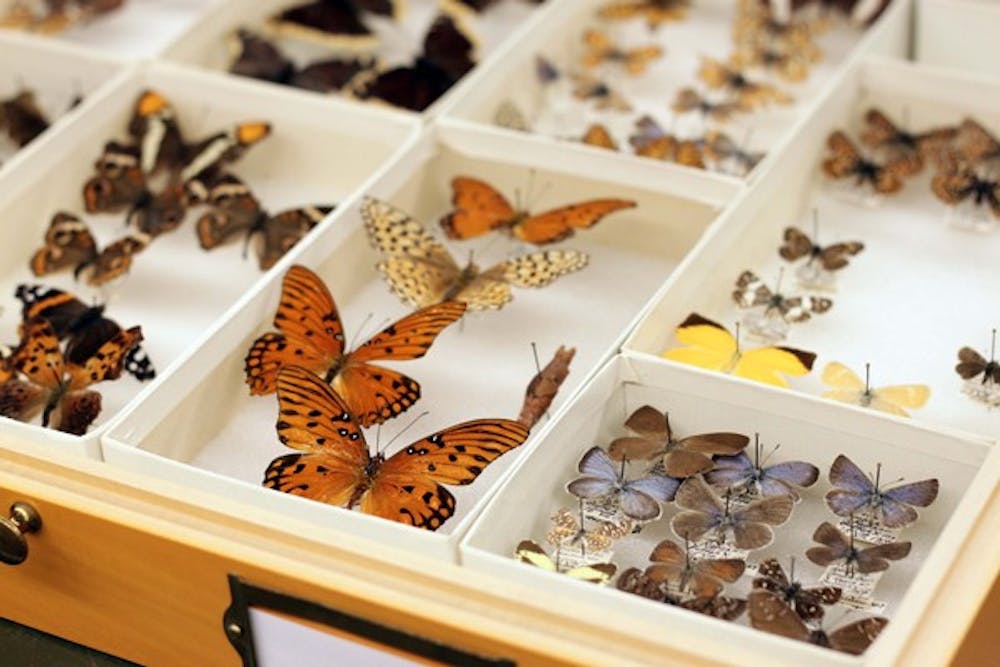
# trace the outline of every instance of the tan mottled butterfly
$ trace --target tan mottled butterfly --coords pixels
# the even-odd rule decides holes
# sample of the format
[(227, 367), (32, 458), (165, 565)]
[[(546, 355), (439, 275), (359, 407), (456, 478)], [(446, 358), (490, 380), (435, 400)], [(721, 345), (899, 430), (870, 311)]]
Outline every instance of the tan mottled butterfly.
[(562, 566), (558, 551), (555, 559), (546, 554), (543, 548), (536, 543), (528, 540), (519, 543), (514, 555), (522, 562), (530, 564), (550, 572), (557, 572), (582, 581), (605, 585), (615, 574), (617, 567), (611, 563), (598, 563), (568, 568)]

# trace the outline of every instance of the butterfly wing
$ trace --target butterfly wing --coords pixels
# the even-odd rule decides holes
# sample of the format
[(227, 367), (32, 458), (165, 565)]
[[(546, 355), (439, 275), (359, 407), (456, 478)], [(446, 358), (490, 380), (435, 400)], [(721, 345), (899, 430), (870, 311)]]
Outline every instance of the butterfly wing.
[(541, 546), (534, 542), (529, 540), (525, 540), (519, 543), (515, 551), (515, 555), (520, 561), (540, 568), (547, 571), (556, 572), (557, 568), (555, 563), (548, 555)]
[(896, 542), (887, 544), (879, 545), (860, 550), (856, 555), (856, 566), (858, 571), (863, 574), (883, 571), (889, 568), (889, 561), (899, 560), (909, 555), (912, 544), (908, 542)]
[(917, 513), (911, 506), (926, 507), (933, 503), (937, 496), (939, 488), (939, 483), (937, 479), (930, 479), (894, 487), (882, 493), (879, 502), (879, 508), (884, 525), (890, 528), (899, 528), (915, 521), (918, 517)]
[(589, 126), (585, 133), (581, 138), (581, 142), (588, 145), (611, 150), (618, 150), (617, 143), (606, 126), (598, 123)]
[(583, 455), (579, 462), (578, 469), (582, 476), (570, 482), (566, 487), (568, 492), (580, 498), (589, 499), (601, 498), (608, 495), (616, 489), (621, 478), (618, 469), (604, 450), (598, 447), (593, 447)]
[(263, 245), (259, 258), (259, 265), (262, 272), (272, 267), (314, 227), (326, 217), (335, 207), (331, 205), (318, 205), (287, 210), (270, 217), (265, 220), (262, 231), (263, 235)]
[(764, 347), (744, 351), (732, 371), (732, 374), (759, 382), (781, 387), (790, 386), (784, 376), (800, 377), (808, 374), (811, 370), (816, 357), (814, 353), (787, 347)]
[(842, 131), (835, 131), (828, 137), (827, 145), (832, 155), (823, 161), (822, 166), (824, 172), (832, 178), (841, 179), (855, 174), (862, 160), (861, 156), (857, 149), (847, 136)]
[(51, 326), (45, 319), (38, 318), (25, 324), (22, 336), (22, 342), (13, 355), (13, 362), (16, 369), (26, 376), (29, 381), (37, 385), (48, 388), (55, 388), (62, 382), (66, 368), (64, 358), (59, 344), (59, 340)]
[(141, 327), (133, 327), (126, 330), (122, 330), (113, 338), (102, 344), (98, 350), (81, 364), (72, 363), (67, 365), (67, 370), (70, 376), (69, 388), (77, 391), (96, 383), (119, 378), (124, 368), (128, 355), (143, 339)]
[(790, 586), (791, 582), (777, 559), (773, 558), (769, 558), (761, 562), (758, 566), (758, 576), (753, 581), (751, 586), (755, 589), (761, 589), (776, 593), (781, 593)]
[(528, 437), (529, 429), (514, 420), (487, 419), (466, 422), (446, 429), (413, 443), (386, 460), (375, 474), (371, 486), (360, 499), (362, 511), (387, 519), (434, 531), (455, 513), (455, 499), (441, 484), (470, 485), (488, 465), (507, 452), (521, 445)]
[(810, 547), (806, 553), (808, 559), (817, 565), (826, 566), (848, 556), (851, 551), (850, 543), (845, 535), (829, 522), (824, 522), (814, 531), (813, 540), (824, 546)]
[(642, 521), (658, 518), (662, 511), (659, 502), (668, 502), (674, 498), (681, 482), (677, 479), (661, 475), (651, 475), (646, 477), (626, 482), (623, 489), (621, 498), (622, 512), (631, 518)]
[(780, 525), (787, 521), (794, 505), (794, 500), (788, 495), (768, 497), (753, 503), (745, 509), (732, 512), (733, 521), (734, 543), (739, 549), (758, 549), (770, 543), (773, 538), (773, 532), (770, 527)]
[(748, 596), (748, 610), (751, 626), (757, 629), (801, 641), (808, 641), (810, 634), (809, 628), (793, 609), (787, 605), (781, 597), (773, 593), (757, 589)]
[(822, 249), (819, 255), (819, 259), (824, 269), (831, 271), (842, 269), (850, 262), (846, 257), (856, 255), (864, 249), (864, 244), (860, 242), (846, 242), (833, 244)]
[(779, 248), (779, 253), (781, 257), (788, 261), (795, 261), (803, 257), (811, 255), (815, 246), (807, 235), (800, 230), (794, 227), (789, 227), (784, 230), (783, 239), (783, 245)]
[(913, 409), (922, 407), (929, 400), (931, 391), (927, 385), (896, 385), (879, 388), (872, 392), (871, 407), (875, 409), (901, 416), (909, 416), (905, 408)]
[(596, 563), (569, 569), (563, 573), (570, 578), (597, 584), (605, 584), (611, 580), (617, 571), (617, 566), (610, 563)]
[(902, 133), (890, 119), (879, 109), (871, 108), (864, 115), (865, 128), (861, 135), (862, 141), (870, 147), (880, 147), (900, 140)]
[(274, 43), (242, 27), (232, 37), (231, 51), (233, 52), (233, 60), (230, 66), (230, 72), (238, 75), (280, 83), (287, 82), (291, 77), (295, 69), (294, 63), (283, 54)]
[(674, 499), (677, 506), (687, 511), (675, 515), (671, 522), (671, 527), (675, 534), (685, 539), (696, 540), (700, 539), (704, 534), (718, 526), (724, 514), (724, 507), (719, 499), (699, 477), (690, 477), (679, 488)]
[(8, 376), (6, 380), (0, 384), (0, 415), (21, 421), (29, 421), (45, 407), (49, 393), (47, 389), (34, 383), (16, 379), (12, 379)]
[(762, 495), (767, 496), (788, 494), (797, 499), (798, 494), (794, 491), (794, 487), (811, 487), (819, 478), (819, 469), (810, 463), (799, 461), (791, 461), (777, 464), (764, 468), (761, 472), (760, 486)]
[(841, 454), (835, 460), (831, 466), (828, 479), (835, 488), (826, 494), (826, 501), (831, 510), (839, 516), (848, 516), (860, 510), (869, 504), (874, 499), (876, 491), (875, 486), (867, 475), (845, 455)]
[(714, 459), (714, 468), (704, 474), (704, 479), (712, 486), (725, 489), (745, 484), (754, 478), (755, 467), (745, 452), (731, 456), (719, 456)]
[(829, 644), (836, 650), (854, 655), (862, 655), (875, 640), (888, 623), (888, 619), (877, 617), (871, 617), (851, 623), (836, 630), (829, 634)]
[(722, 326), (697, 314), (692, 314), (675, 330), (675, 335), (679, 342), (686, 346), (665, 351), (663, 355), (667, 359), (711, 370), (721, 371), (729, 368), (737, 351), (737, 343), (734, 337)]
[(853, 404), (860, 404), (864, 396), (865, 390), (865, 383), (859, 376), (846, 366), (838, 362), (830, 362), (824, 368), (821, 378), (822, 382), (833, 389), (820, 394), (822, 397)]
[(213, 184), (207, 195), (208, 203), (214, 210), (203, 215), (197, 222), (196, 231), (201, 247), (206, 250), (211, 250), (237, 234), (250, 232), (254, 228), (263, 212), (259, 202), (244, 183), (234, 175), (226, 174)]
[(986, 359), (975, 350), (969, 347), (964, 347), (959, 350), (958, 355), (959, 362), (954, 369), (963, 379), (968, 380), (973, 378), (985, 372), (988, 363)]
[(517, 217), (517, 212), (505, 197), (491, 185), (481, 180), (468, 177), (457, 177), (452, 180), (452, 199), (453, 211), (441, 219), (440, 224), (448, 237), (454, 239), (467, 239), (477, 237), (499, 228), (511, 225)]
[(514, 226), (514, 235), (523, 241), (539, 245), (557, 242), (571, 236), (576, 229), (590, 228), (611, 213), (636, 206), (634, 201), (618, 199), (600, 199), (567, 206), (526, 218)]
[(483, 276), (501, 275), (504, 281), (515, 286), (525, 288), (540, 288), (548, 285), (558, 278), (585, 268), (589, 262), (589, 255), (573, 250), (547, 250), (520, 256), (502, 263), (485, 272)]
[(78, 266), (93, 261), (97, 255), (96, 243), (87, 225), (70, 213), (60, 212), (54, 215), (45, 236), (45, 245), (34, 254), (30, 262), (32, 273), (37, 276), (43, 276), (66, 268)]
[(737, 278), (736, 287), (732, 294), (733, 299), (740, 308), (750, 308), (769, 305), (775, 295), (766, 284), (751, 271), (745, 271)]

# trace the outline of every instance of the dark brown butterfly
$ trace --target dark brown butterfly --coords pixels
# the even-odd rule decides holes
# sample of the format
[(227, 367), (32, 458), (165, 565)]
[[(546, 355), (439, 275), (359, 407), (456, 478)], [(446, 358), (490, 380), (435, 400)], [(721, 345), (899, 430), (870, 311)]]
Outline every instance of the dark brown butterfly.
[(180, 182), (186, 183), (198, 178), (206, 178), (206, 174), (214, 170), (220, 169), (242, 158), (245, 153), (270, 135), (271, 127), (269, 123), (261, 121), (248, 121), (239, 123), (226, 131), (219, 132), (188, 146), (185, 161), (178, 174)]
[(139, 232), (134, 232), (117, 240), (103, 249), (91, 263), (79, 265), (73, 273), (78, 277), (82, 274), (86, 274), (86, 282), (93, 286), (100, 286), (111, 282), (127, 274), (131, 269), (133, 257), (144, 250), (152, 240), (150, 236)]
[(549, 363), (544, 368), (540, 368), (528, 385), (518, 421), (531, 429), (536, 425), (543, 415), (545, 415), (563, 383), (568, 376), (570, 364), (577, 351), (573, 348), (567, 348), (560, 346)]
[(400, 10), (398, 0), (321, 0), (295, 5), (282, 11), (269, 19), (268, 26), (279, 34), (318, 42), (335, 48), (352, 47), (363, 47), (375, 45), (375, 37), (362, 19), (364, 12), (369, 12), (380, 16), (395, 17)]
[(49, 127), (49, 122), (36, 100), (34, 92), (27, 90), (23, 90), (9, 99), (0, 100), (0, 132), (5, 132), (17, 146), (22, 147), (29, 143)]
[(742, 509), (733, 509), (731, 505), (731, 494), (727, 492), (724, 500), (719, 498), (699, 476), (686, 479), (677, 492), (674, 503), (685, 511), (673, 516), (671, 527), (675, 534), (689, 540), (698, 540), (709, 533), (723, 541), (732, 533), (734, 545), (740, 549), (750, 550), (762, 548), (773, 540), (772, 526), (777, 526), (788, 520), (794, 506), (794, 501), (791, 496), (771, 496), (755, 502)]
[(835, 131), (828, 137), (827, 146), (833, 154), (822, 162), (822, 169), (826, 175), (834, 180), (853, 179), (857, 187), (870, 186), (877, 194), (891, 194), (903, 189), (905, 169), (900, 167), (900, 163), (891, 163), (881, 164), (863, 156), (846, 134), (840, 131)]
[(793, 608), (800, 618), (807, 621), (817, 621), (823, 619), (825, 611), (822, 607), (836, 604), (841, 599), (842, 591), (839, 587), (825, 586), (806, 587), (794, 578), (794, 559), (792, 559), (791, 575), (787, 575), (777, 559), (771, 558), (760, 563), (757, 576), (753, 581), (753, 589), (767, 591), (776, 595)]
[(98, 254), (96, 242), (87, 225), (73, 214), (58, 211), (52, 218), (46, 233), (43, 247), (35, 252), (30, 262), (32, 273), (37, 276), (44, 276), (68, 268), (72, 268), (93, 262)]
[(422, 51), (411, 64), (399, 66), (379, 73), (360, 85), (357, 94), (364, 99), (376, 98), (393, 105), (419, 112), (425, 110), (447, 91), (475, 66), (474, 53), (474, 42), (451, 17), (442, 14), (433, 22), (424, 39)]
[(106, 144), (102, 154), (95, 163), (97, 174), (85, 183), (83, 193), (86, 212), (92, 213), (120, 211), (132, 206), (144, 196), (148, 196), (146, 181), (146, 176), (141, 167), (141, 151), (139, 147), (113, 141)]
[(864, 548), (855, 547), (853, 534), (849, 537), (844, 535), (840, 530), (828, 522), (824, 522), (814, 531), (813, 540), (823, 545), (809, 548), (806, 553), (809, 560), (817, 565), (826, 566), (836, 563), (842, 563), (848, 573), (858, 572), (862, 574), (885, 571), (889, 568), (889, 562), (905, 558), (911, 550), (911, 542), (897, 542)]
[(848, 257), (858, 255), (864, 248), (864, 244), (857, 241), (842, 242), (825, 246), (820, 246), (800, 230), (794, 227), (789, 227), (784, 230), (783, 239), (784, 243), (779, 249), (780, 256), (787, 261), (795, 261), (803, 257), (808, 257), (808, 265), (818, 262), (826, 271), (835, 271), (846, 267), (849, 263)]
[(926, 160), (935, 156), (953, 140), (958, 132), (957, 128), (949, 127), (937, 128), (918, 133), (909, 132), (898, 127), (879, 109), (870, 108), (864, 116), (865, 128), (861, 135), (861, 141), (871, 148), (880, 152), (887, 161), (895, 164), (897, 173), (906, 176), (918, 173), (922, 170)]
[(262, 271), (270, 268), (333, 209), (332, 205), (311, 206), (288, 210), (272, 215), (264, 210), (245, 184), (234, 175), (226, 175), (215, 182), (209, 194), (207, 203), (213, 210), (199, 218), (196, 228), (201, 248), (211, 250), (237, 235), (244, 235), (248, 244), (254, 235), (261, 234), (263, 239), (259, 255), (259, 264)]
[[(38, 318), (48, 321), (57, 339), (66, 340), (64, 355), (68, 363), (82, 365), (106, 343), (114, 339), (123, 329), (114, 321), (105, 316), (105, 305), (88, 306), (71, 294), (58, 289), (37, 285), (19, 284), (14, 295), (22, 304), (22, 319), (25, 323)], [(156, 371), (142, 347), (137, 344), (129, 351), (124, 363), (124, 370), (141, 382), (155, 378)]]
[(650, 600), (667, 604), (724, 620), (731, 621), (742, 615), (746, 608), (746, 600), (731, 598), (720, 595), (714, 595), (689, 598), (672, 593), (667, 583), (655, 580), (638, 569), (633, 567), (622, 572), (616, 583), (618, 589)]
[(177, 120), (175, 108), (166, 97), (154, 90), (144, 90), (137, 99), (127, 130), (134, 143), (140, 149), (142, 171), (147, 176), (161, 170), (174, 171), (183, 164), (187, 156), (187, 147)]
[(647, 567), (644, 573), (646, 577), (655, 582), (672, 584), (683, 593), (689, 593), (699, 598), (716, 596), (722, 591), (724, 583), (732, 583), (741, 577), (747, 564), (741, 559), (693, 559), (688, 548), (679, 546), (676, 542), (668, 539), (660, 542), (654, 549), (649, 558), (652, 564)]
[(970, 380), (981, 375), (983, 384), (993, 383), (1000, 386), (1000, 363), (996, 358), (996, 346), (997, 332), (995, 328), (992, 332), (992, 339), (990, 357), (989, 361), (971, 347), (962, 347), (958, 354), (959, 362), (954, 369), (964, 380)]
[(937, 198), (948, 205), (955, 206), (966, 202), (976, 207), (988, 207), (995, 217), (1000, 218), (1000, 177), (992, 175), (970, 163), (956, 162), (945, 167), (932, 178), (931, 189)]
[(869, 617), (843, 626), (829, 633), (820, 629), (811, 629), (787, 603), (778, 595), (766, 591), (758, 590), (751, 593), (748, 599), (750, 622), (754, 628), (793, 639), (855, 655), (860, 655), (871, 645), (888, 623), (886, 619), (879, 617)]

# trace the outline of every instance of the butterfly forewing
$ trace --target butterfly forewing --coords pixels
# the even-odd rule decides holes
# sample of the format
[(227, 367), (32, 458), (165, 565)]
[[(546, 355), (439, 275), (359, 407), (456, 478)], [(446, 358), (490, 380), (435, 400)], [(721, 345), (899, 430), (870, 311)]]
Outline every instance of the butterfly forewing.
[(453, 211), (439, 221), (449, 239), (466, 239), (480, 236), (496, 229), (512, 224), (516, 221), (517, 213), (504, 195), (484, 181), (469, 177), (457, 177), (452, 180), (452, 199)]
[(887, 619), (876, 617), (871, 617), (851, 623), (832, 632), (828, 636), (830, 646), (836, 650), (854, 655), (862, 655), (875, 640), (888, 623)]

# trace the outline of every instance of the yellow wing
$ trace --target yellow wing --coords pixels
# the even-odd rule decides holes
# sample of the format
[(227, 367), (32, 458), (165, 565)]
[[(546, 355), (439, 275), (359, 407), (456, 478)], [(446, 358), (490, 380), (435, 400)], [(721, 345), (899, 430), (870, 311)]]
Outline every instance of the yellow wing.
[(908, 417), (909, 413), (904, 408), (914, 409), (923, 407), (930, 398), (930, 388), (925, 385), (895, 385), (874, 390), (871, 404), (872, 408), (900, 416)]
[(691, 314), (675, 331), (676, 338), (685, 346), (665, 351), (662, 356), (667, 359), (711, 370), (729, 372), (737, 352), (737, 341), (725, 328), (697, 314)]
[(735, 375), (759, 382), (781, 387), (789, 386), (785, 376), (801, 377), (808, 374), (811, 370), (815, 358), (814, 354), (790, 348), (778, 347), (763, 347), (746, 351), (742, 353), (732, 372)]
[(865, 388), (865, 383), (859, 376), (846, 366), (838, 362), (830, 362), (824, 368), (821, 378), (822, 382), (835, 390), (841, 391), (864, 392)]

